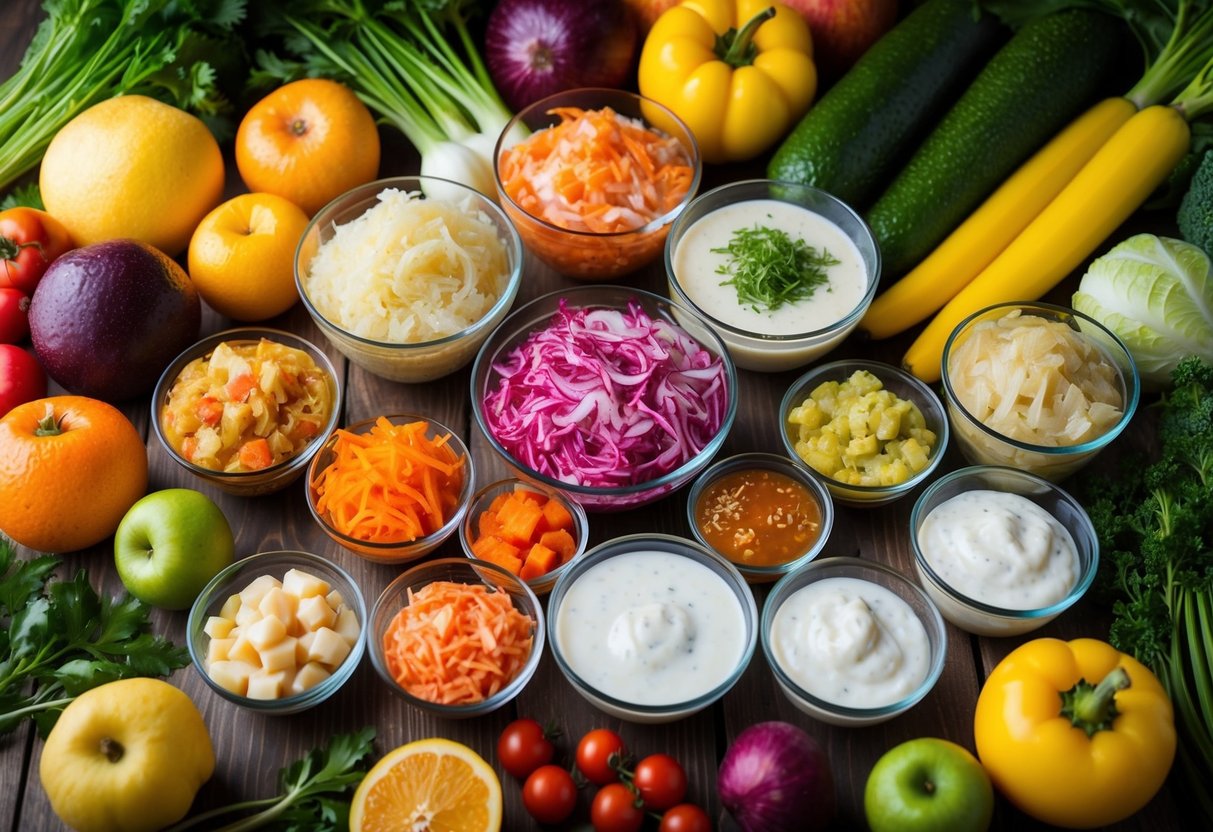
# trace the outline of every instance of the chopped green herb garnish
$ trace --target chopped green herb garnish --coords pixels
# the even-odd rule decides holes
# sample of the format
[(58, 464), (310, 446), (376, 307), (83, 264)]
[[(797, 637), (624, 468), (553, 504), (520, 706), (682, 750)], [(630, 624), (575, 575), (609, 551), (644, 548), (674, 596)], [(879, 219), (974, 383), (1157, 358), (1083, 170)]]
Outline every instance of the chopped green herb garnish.
[(824, 249), (818, 250), (799, 238), (794, 239), (784, 231), (764, 226), (736, 230), (727, 247), (713, 248), (711, 252), (729, 255), (729, 260), (717, 269), (718, 274), (730, 275), (722, 284), (736, 287), (739, 303), (750, 306), (755, 312), (773, 311), (784, 305), (799, 302), (812, 296), (818, 287), (828, 282), (827, 269), (841, 262)]

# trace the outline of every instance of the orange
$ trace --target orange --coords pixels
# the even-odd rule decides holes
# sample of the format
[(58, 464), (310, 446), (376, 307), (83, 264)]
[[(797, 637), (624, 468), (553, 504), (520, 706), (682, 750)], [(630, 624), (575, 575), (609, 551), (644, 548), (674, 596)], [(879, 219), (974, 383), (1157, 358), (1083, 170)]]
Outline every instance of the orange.
[(43, 552), (66, 552), (87, 548), (112, 535), (128, 509), (146, 493), (148, 477), (147, 453), (139, 433), (123, 413), (105, 402), (81, 396), (60, 396), (35, 400), (15, 407), (0, 419), (0, 530), (21, 545)]
[(81, 246), (121, 237), (138, 239), (174, 257), (185, 249), (197, 223), (220, 201), (224, 187), (224, 165), (219, 145), (203, 122), (187, 112), (144, 96), (128, 95), (103, 101), (74, 117), (53, 137), (41, 164), (39, 184), (46, 211), (65, 225), (76, 243)]
[(249, 190), (276, 194), (298, 205), (311, 216), (332, 199), (352, 188), (373, 180), (377, 176), (380, 157), (380, 142), (374, 119), (369, 110), (348, 87), (327, 79), (306, 79), (286, 84), (253, 105), (242, 120), (234, 143), (238, 172)]
[(426, 829), (432, 832), (498, 832), (502, 822), (502, 796), (500, 783), (493, 769), (470, 748), (449, 740), (433, 738), (408, 743), (386, 754), (361, 781), (352, 800), (349, 827), (352, 832), (385, 832), (404, 829)]
[(209, 305), (221, 314), (240, 321), (260, 321), (286, 311), (299, 299), (293, 273), (295, 249), (308, 223), (308, 217), (298, 206), (279, 196), (265, 193), (241, 194), (221, 204), (202, 220), (190, 241), (188, 256), (188, 269), (196, 290)]

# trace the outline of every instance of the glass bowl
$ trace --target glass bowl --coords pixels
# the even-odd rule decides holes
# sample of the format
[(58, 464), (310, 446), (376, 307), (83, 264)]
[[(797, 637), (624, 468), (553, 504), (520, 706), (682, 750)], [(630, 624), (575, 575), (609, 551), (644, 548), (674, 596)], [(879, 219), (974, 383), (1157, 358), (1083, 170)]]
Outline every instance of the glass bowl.
[[(366, 646), (367, 611), (362, 593), (353, 578), (339, 566), (320, 556), (306, 552), (285, 550), (259, 553), (238, 560), (215, 575), (201, 592), (190, 609), (187, 626), (188, 648), (194, 667), (209, 687), (226, 700), (249, 710), (270, 715), (294, 714), (317, 705), (331, 697), (350, 677), (358, 666)], [(301, 692), (275, 699), (252, 698), (232, 691), (210, 676), (207, 659), (213, 639), (205, 630), (209, 617), (219, 615), (232, 596), (243, 592), (257, 579), (270, 576), (280, 581), (292, 569), (303, 571), (325, 582), (331, 591), (336, 591), (357, 618), (358, 635), (349, 648), (349, 652), (332, 673), (314, 686)], [(301, 625), (295, 629), (287, 628), (287, 637), (296, 640), (296, 651), (310, 649), (299, 644), (297, 634), (304, 635), (309, 631)], [(244, 656), (244, 650), (231, 644), (232, 649)], [(328, 629), (339, 628), (340, 620)], [(252, 627), (256, 622), (250, 620), (246, 626)]]
[[(1099, 544), (1090, 519), (1078, 501), (1053, 483), (1030, 473), (1002, 466), (973, 466), (955, 471), (934, 482), (917, 500), (910, 517), (910, 536), (919, 582), (935, 602), (945, 618), (965, 631), (984, 636), (1016, 636), (1039, 628), (1070, 607), (1082, 597), (1090, 586), (1098, 569)], [(1077, 568), (1073, 584), (1062, 598), (1046, 606), (1028, 609), (1011, 609), (975, 599), (946, 581), (925, 553), (920, 531), (933, 510), (952, 498), (980, 490), (986, 490), (1018, 495), (1034, 503), (1058, 521), (1069, 533), (1075, 545)], [(982, 542), (996, 541), (1009, 533), (1011, 520), (1005, 519), (974, 531), (973, 536)], [(970, 577), (980, 575), (982, 563), (961, 561), (961, 566)], [(988, 575), (988, 579), (1007, 587), (1013, 576), (1000, 571), (998, 575)], [(1031, 563), (1020, 551), (1015, 558), (1026, 566)], [(971, 551), (970, 547), (962, 547), (961, 551)]]
[[(846, 359), (817, 366), (796, 379), (790, 386), (781, 403), (779, 431), (788, 457), (823, 480), (836, 502), (857, 507), (879, 506), (895, 501), (929, 478), (944, 457), (949, 437), (949, 424), (939, 398), (926, 384), (899, 368), (882, 362)], [(922, 414), (927, 428), (935, 434), (935, 441), (929, 451), (925, 467), (898, 483), (868, 485), (847, 483), (817, 471), (802, 458), (796, 447), (800, 426), (790, 423), (788, 418), (793, 408), (800, 406), (818, 386), (826, 382), (843, 382), (859, 371), (865, 371), (875, 376), (886, 390), (916, 405)]]
[[(833, 526), (834, 510), (830, 494), (821, 481), (785, 457), (766, 453), (751, 452), (734, 455), (717, 461), (695, 480), (687, 494), (687, 516), (694, 538), (702, 545), (729, 560), (750, 583), (769, 583), (814, 559), (825, 546)], [(729, 493), (719, 492), (721, 497), (729, 500), (727, 506), (716, 499), (711, 514), (705, 500), (713, 494), (713, 486), (726, 476), (743, 474), (748, 471), (760, 476), (781, 475), (807, 492), (807, 499), (788, 500), (788, 510), (771, 514), (772, 503), (757, 496), (747, 498), (731, 489)], [(781, 535), (788, 526), (803, 537), (801, 545), (768, 563), (757, 563), (757, 558), (744, 556), (745, 548), (762, 541), (764, 535)], [(753, 489), (754, 479), (743, 484)], [(729, 529), (734, 529), (734, 538), (727, 537)], [(729, 513), (738, 525), (731, 525)], [(748, 506), (755, 515), (745, 514)], [(715, 546), (709, 536), (720, 543)], [(780, 494), (787, 489), (780, 485)]]
[[(573, 539), (573, 548), (556, 568), (537, 576), (525, 579), (527, 584), (536, 595), (545, 595), (550, 591), (559, 575), (571, 562), (585, 551), (589, 536), (588, 518), (582, 505), (568, 499), (559, 491), (515, 478), (507, 478), (485, 486), (472, 497), (470, 506), (460, 527), (460, 541), (468, 558), (480, 558), (476, 551), (477, 541), (481, 538), (480, 517), (496, 500), (507, 498), (517, 492), (530, 492), (548, 501), (554, 501), (568, 516), (572, 526), (566, 530)], [(526, 551), (519, 550), (517, 556), (525, 559)], [(542, 521), (545, 529), (552, 530), (550, 523)]]
[[(561, 290), (541, 297), (517, 309), (493, 333), (483, 346), (474, 363), (471, 378), (471, 400), (475, 421), (495, 452), (501, 456), (513, 474), (524, 480), (557, 490), (589, 511), (620, 511), (648, 504), (681, 488), (707, 466), (723, 444), (734, 421), (737, 409), (737, 374), (727, 350), (714, 331), (695, 314), (658, 295), (625, 286), (602, 286), (588, 285)], [(486, 420), (486, 395), (497, 389), (498, 375), (494, 367), (534, 332), (546, 327), (559, 310), (562, 300), (571, 309), (625, 310), (632, 301), (655, 322), (661, 321), (677, 325), (722, 362), (727, 387), (719, 429), (695, 455), (660, 476), (633, 484), (601, 487), (563, 481), (539, 471), (515, 457), (494, 434)]]
[[(303, 304), (319, 329), (342, 354), (372, 374), (394, 381), (417, 383), (444, 377), (462, 368), (473, 358), (482, 342), (509, 312), (520, 286), (523, 263), (522, 243), (513, 225), (494, 201), (470, 187), (436, 177), (406, 176), (379, 180), (356, 187), (335, 199), (319, 211), (306, 228), (295, 253), (295, 279)], [(418, 194), (422, 199), (439, 199), (460, 204), (466, 213), (478, 213), (494, 228), (503, 244), (507, 260), (507, 271), (499, 288), (499, 296), (478, 320), (447, 336), (431, 340), (406, 342), (367, 337), (348, 330), (319, 309), (310, 285), (309, 272), (320, 247), (333, 239), (340, 227), (360, 217), (379, 202), (379, 195), (385, 188)], [(380, 297), (374, 306), (379, 316), (386, 317), (388, 304)]]
[[(382, 563), (403, 563), (417, 560), (431, 553), (441, 545), (461, 526), (475, 490), (475, 470), (472, 455), (457, 433), (435, 420), (411, 414), (394, 414), (357, 422), (329, 435), (315, 455), (309, 468), (306, 491), (308, 507), (317, 524), (334, 541), (346, 549), (367, 560)], [(442, 526), (429, 534), (411, 540), (371, 541), (360, 539), (335, 527), (329, 512), (319, 510), (317, 485), (321, 472), (335, 459), (334, 447), (340, 432), (362, 435), (369, 433), (382, 418), (392, 425), (403, 425), (420, 422), (426, 425), (425, 437), (429, 440), (445, 435), (449, 437), (446, 445), (450, 452), (450, 461), (463, 459), (463, 477), (456, 504), (452, 507)]]
[[(556, 664), (574, 689), (593, 706), (614, 717), (636, 723), (660, 723), (681, 719), (711, 705), (731, 689), (748, 666), (756, 646), (758, 616), (754, 598), (743, 576), (726, 559), (690, 540), (662, 534), (638, 534), (616, 538), (594, 548), (570, 564), (557, 581), (548, 601), (549, 640)], [(702, 663), (678, 658), (691, 654), (694, 644), (699, 644)]]
[[(1136, 411), (1140, 395), (1139, 375), (1131, 355), (1121, 340), (1097, 321), (1079, 312), (1051, 304), (1016, 302), (995, 305), (974, 313), (959, 324), (949, 336), (942, 354), (942, 382), (947, 409), (959, 448), (967, 461), (976, 465), (1005, 465), (1035, 474), (1055, 482), (1063, 480), (1086, 464), (1123, 431)], [(955, 374), (950, 371), (954, 351), (969, 338), (978, 325), (989, 326), (1011, 314), (1034, 317), (1064, 325), (1080, 339), (1095, 348), (1115, 371), (1115, 384), (1121, 397), (1121, 416), (1103, 433), (1079, 444), (1059, 445), (1041, 445), (1008, 436), (988, 426), (962, 402), (957, 390)], [(1026, 394), (1019, 397), (1027, 405), (1030, 401)], [(1012, 374), (1009, 368), (998, 377)]]
[[(445, 718), (466, 718), (480, 716), (496, 710), (514, 699), (527, 684), (537, 669), (543, 649), (545, 637), (543, 610), (538, 599), (523, 580), (495, 564), (463, 557), (437, 559), (412, 566), (389, 584), (374, 603), (371, 613), (370, 654), (374, 668), (385, 684), (408, 704), (433, 715)], [(431, 701), (412, 694), (396, 681), (389, 669), (384, 635), (397, 614), (408, 605), (410, 592), (417, 593), (430, 584), (437, 581), (452, 582), (485, 587), (488, 592), (505, 592), (515, 608), (535, 622), (531, 631), (532, 643), (526, 660), (511, 679), (490, 696), (474, 703), (446, 704)]]
[[(281, 330), (259, 327), (241, 327), (222, 331), (204, 338), (188, 348), (175, 358), (162, 373), (152, 396), (150, 420), (155, 435), (174, 462), (204, 481), (234, 495), (249, 497), (273, 493), (293, 483), (305, 470), (321, 443), (321, 439), (335, 428), (342, 416), (343, 390), (338, 372), (325, 352), (304, 338)], [(171, 443), (163, 423), (165, 407), (174, 384), (190, 361), (208, 356), (222, 343), (256, 345), (262, 338), (305, 352), (325, 375), (329, 385), (331, 410), (313, 439), (297, 453), (279, 463), (260, 470), (241, 472), (231, 472), (209, 469), (189, 461)]]
[[(767, 372), (785, 371), (806, 365), (834, 349), (854, 330), (872, 302), (881, 278), (880, 252), (870, 228), (851, 207), (830, 194), (806, 185), (763, 179), (729, 183), (698, 196), (674, 222), (664, 252), (670, 297), (701, 314), (725, 341), (738, 368)], [(831, 291), (819, 286), (812, 296), (798, 303), (784, 305), (774, 312), (758, 312), (739, 300), (735, 288), (720, 285), (724, 278), (716, 269), (727, 263), (725, 256), (714, 257), (710, 249), (725, 247), (733, 231), (760, 225), (782, 228), (775, 218), (786, 213), (790, 223), (803, 214), (805, 221), (816, 224), (826, 221), (819, 233), (835, 235), (834, 242), (823, 247), (841, 263), (831, 267)], [(812, 224), (789, 232), (793, 239), (802, 238), (817, 249), (822, 247)]]
[[(695, 195), (702, 173), (702, 164), (697, 145), (689, 128), (669, 108), (635, 93), (616, 89), (580, 88), (560, 92), (531, 104), (517, 113), (503, 131), (494, 150), (494, 174), (502, 207), (517, 228), (528, 250), (560, 274), (579, 280), (598, 281), (615, 279), (649, 264), (660, 256), (672, 222), (687, 206)], [(512, 197), (501, 176), (500, 163), (503, 152), (535, 132), (560, 123), (559, 108), (599, 110), (608, 106), (621, 116), (636, 119), (675, 138), (684, 149), (694, 175), (685, 196), (666, 213), (633, 230), (613, 232), (580, 231), (562, 227), (530, 213)]]
[[(933, 688), (942, 672), (946, 654), (946, 628), (939, 611), (925, 592), (894, 569), (879, 563), (852, 557), (830, 557), (813, 561), (785, 576), (774, 586), (765, 603), (761, 624), (762, 647), (780, 688), (795, 707), (822, 722), (851, 727), (875, 725), (903, 714), (924, 698)], [(867, 588), (856, 594), (854, 584), (843, 588), (852, 605), (857, 598), (864, 598), (865, 610), (876, 603), (866, 593), (888, 591), (905, 603), (925, 633), (925, 643), (914, 650), (905, 649), (905, 661), (909, 662), (912, 651), (924, 677), (915, 685), (906, 684), (880, 693), (864, 694), (874, 704), (860, 705), (862, 688), (852, 687), (846, 695), (850, 704), (844, 704), (835, 698), (809, 691), (786, 665), (778, 628), (792, 625), (795, 620), (790, 612), (780, 617), (781, 609), (802, 590), (823, 591), (824, 580), (845, 579), (876, 585), (877, 589)], [(797, 644), (828, 644), (844, 653), (842, 660), (852, 662), (861, 638), (866, 649), (872, 645), (859, 627), (854, 607), (843, 607), (850, 617), (831, 634), (814, 637), (801, 631)], [(832, 681), (828, 668), (813, 674), (814, 686)], [(887, 637), (890, 630), (887, 619), (882, 617), (881, 638)], [(827, 604), (818, 599), (810, 609), (828, 610)], [(853, 643), (839, 643), (848, 636)], [(857, 680), (843, 678), (850, 685)]]

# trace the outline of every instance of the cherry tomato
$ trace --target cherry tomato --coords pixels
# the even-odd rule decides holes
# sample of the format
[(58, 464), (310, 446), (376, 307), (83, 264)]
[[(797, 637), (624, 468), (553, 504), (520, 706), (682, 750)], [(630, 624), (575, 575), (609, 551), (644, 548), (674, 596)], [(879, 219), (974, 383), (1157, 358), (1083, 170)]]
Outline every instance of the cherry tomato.
[(658, 828), (658, 832), (711, 832), (712, 828), (710, 818), (704, 810), (694, 804), (684, 803), (673, 807), (665, 812)]
[(562, 822), (572, 814), (577, 798), (577, 787), (569, 772), (557, 765), (547, 764), (535, 769), (527, 778), (524, 784), (522, 793), (524, 805), (530, 815), (540, 823), (553, 824)]
[(639, 799), (635, 793), (622, 783), (611, 783), (602, 787), (595, 796), (591, 804), (591, 821), (595, 832), (637, 832), (643, 824), (645, 814), (638, 805)]
[(504, 769), (515, 778), (524, 779), (541, 766), (551, 762), (555, 755), (555, 748), (542, 727), (535, 719), (523, 718), (514, 721), (507, 725), (499, 738), (497, 746), (498, 757)]
[(658, 811), (666, 810), (682, 802), (686, 795), (687, 779), (683, 768), (677, 760), (670, 755), (657, 753), (643, 758), (635, 767), (633, 782), (645, 804), (646, 808)]
[(30, 334), (28, 312), (30, 301), (27, 295), (18, 289), (3, 287), (0, 291), (0, 343), (7, 344), (17, 344), (25, 340)]
[(17, 346), (6, 344), (0, 344), (0, 417), (20, 404), (47, 396), (47, 379), (44, 371), (33, 355)]
[(624, 755), (624, 745), (620, 735), (609, 729), (601, 728), (592, 730), (582, 737), (577, 747), (575, 759), (577, 767), (590, 782), (601, 785), (617, 781), (620, 776), (611, 763), (620, 761)]
[(46, 212), (26, 207), (17, 207), (0, 212), (0, 287), (15, 288), (31, 296), (45, 271), (53, 260), (75, 247), (67, 230), (60, 222)]

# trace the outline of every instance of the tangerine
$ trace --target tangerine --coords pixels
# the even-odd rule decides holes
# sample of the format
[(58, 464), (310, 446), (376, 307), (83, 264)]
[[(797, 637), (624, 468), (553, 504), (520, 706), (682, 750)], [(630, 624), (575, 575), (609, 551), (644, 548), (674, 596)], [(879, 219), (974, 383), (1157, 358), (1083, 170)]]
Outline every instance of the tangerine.
[(350, 88), (328, 79), (310, 78), (285, 84), (252, 106), (240, 123), (235, 142), (235, 157), (240, 176), (250, 191), (272, 193), (295, 203), (310, 216), (345, 191), (376, 178), (380, 159), (379, 135), (372, 114)]
[(120, 410), (100, 400), (79, 396), (55, 396), (21, 404), (0, 418), (0, 530), (23, 546), (42, 552), (69, 552), (93, 546), (113, 534), (128, 509), (147, 491), (148, 461), (143, 440), (131, 422)]

